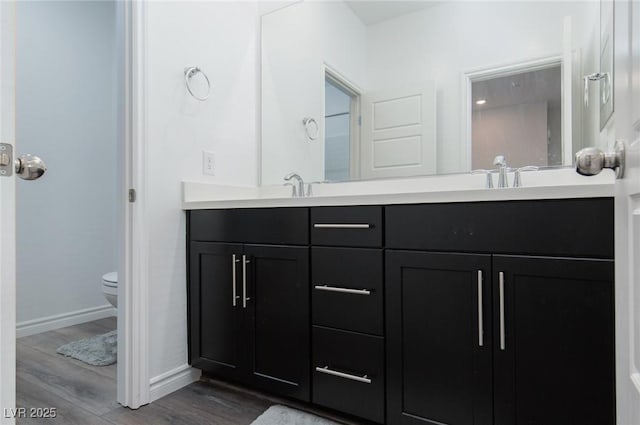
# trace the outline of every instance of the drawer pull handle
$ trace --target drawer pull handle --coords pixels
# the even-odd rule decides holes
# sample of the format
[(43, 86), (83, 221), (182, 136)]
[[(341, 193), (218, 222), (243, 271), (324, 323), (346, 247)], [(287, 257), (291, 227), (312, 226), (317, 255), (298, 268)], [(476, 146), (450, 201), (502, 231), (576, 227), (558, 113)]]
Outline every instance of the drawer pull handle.
[(483, 275), (481, 270), (477, 271), (478, 309), (478, 344), (481, 348), (484, 344), (484, 334), (483, 317)]
[(371, 290), (365, 289), (356, 289), (337, 287), (330, 286), (324, 285), (316, 285), (313, 287), (317, 290), (333, 292), (345, 293), (361, 295), (371, 295)]
[(317, 367), (314, 369), (318, 372), (327, 374), (343, 378), (360, 382), (368, 384), (372, 384), (372, 380), (366, 375), (362, 376), (353, 375), (329, 369), (329, 366), (323, 367)]
[(246, 255), (242, 255), (242, 305), (245, 310), (247, 307), (247, 301), (251, 299), (247, 297), (247, 264), (251, 261), (249, 260), (248, 260)]
[(500, 340), (500, 350), (505, 352), (506, 346), (505, 323), (505, 300), (504, 287), (505, 285), (504, 272), (499, 272), (499, 304)]
[(338, 229), (368, 229), (373, 227), (373, 225), (367, 223), (365, 224), (330, 224), (332, 223), (326, 224), (314, 223), (313, 227), (315, 228)]
[(236, 299), (240, 297), (238, 297), (236, 292), (236, 288), (237, 284), (236, 283), (237, 279), (236, 272), (236, 265), (240, 260), (236, 258), (236, 254), (232, 254), (232, 298), (233, 298), (232, 302), (232, 306), (236, 308)]

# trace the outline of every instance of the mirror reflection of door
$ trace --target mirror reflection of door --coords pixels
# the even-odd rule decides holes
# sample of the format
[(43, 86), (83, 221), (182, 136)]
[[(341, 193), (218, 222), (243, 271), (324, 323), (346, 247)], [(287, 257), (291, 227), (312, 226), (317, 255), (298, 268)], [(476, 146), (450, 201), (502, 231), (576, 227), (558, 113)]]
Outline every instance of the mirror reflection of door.
[(561, 66), (558, 64), (550, 67), (503, 76), (483, 79), (472, 83), (472, 169), (493, 169), (493, 158), (498, 155), (505, 155), (509, 167), (520, 167), (529, 165), (542, 166), (560, 166), (563, 162), (562, 129), (562, 81)]
[(341, 81), (336, 77), (327, 73), (325, 79), (325, 170), (324, 179), (328, 181), (347, 181), (358, 176), (359, 130), (359, 94), (345, 83)]

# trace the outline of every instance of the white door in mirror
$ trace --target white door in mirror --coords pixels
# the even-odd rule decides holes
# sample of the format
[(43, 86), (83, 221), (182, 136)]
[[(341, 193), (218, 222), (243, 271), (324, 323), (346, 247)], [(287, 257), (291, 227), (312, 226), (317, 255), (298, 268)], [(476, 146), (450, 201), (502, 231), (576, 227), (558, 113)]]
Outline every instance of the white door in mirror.
[(432, 174), (436, 173), (436, 110), (435, 87), (433, 82), (429, 81), (409, 87), (405, 87), (365, 93), (362, 98), (363, 107), (362, 122), (361, 163), (361, 178), (393, 177)]

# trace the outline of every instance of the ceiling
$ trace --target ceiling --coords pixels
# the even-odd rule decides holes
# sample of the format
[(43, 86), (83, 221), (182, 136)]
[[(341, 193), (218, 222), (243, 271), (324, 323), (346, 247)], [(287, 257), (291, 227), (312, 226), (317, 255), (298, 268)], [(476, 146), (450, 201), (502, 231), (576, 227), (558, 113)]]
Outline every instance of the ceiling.
[(345, 2), (361, 20), (366, 25), (371, 25), (400, 16), (418, 11), (435, 5), (443, 0), (425, 0), (403, 1), (395, 1), (391, 0), (387, 1), (355, 0), (347, 0)]
[[(513, 75), (495, 78), (482, 81), (473, 82), (472, 87), (473, 102), (472, 107), (473, 111), (508, 106), (526, 103), (548, 102), (551, 107), (559, 107), (561, 100), (561, 69), (559, 65), (551, 68), (525, 72)], [(482, 99), (486, 100), (485, 104), (477, 106), (476, 101)]]

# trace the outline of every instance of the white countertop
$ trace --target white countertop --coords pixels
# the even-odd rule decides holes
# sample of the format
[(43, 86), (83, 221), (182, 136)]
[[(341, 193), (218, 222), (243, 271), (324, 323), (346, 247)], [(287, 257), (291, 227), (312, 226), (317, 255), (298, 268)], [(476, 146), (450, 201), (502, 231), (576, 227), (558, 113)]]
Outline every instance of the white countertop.
[[(588, 177), (580, 176), (571, 168), (565, 168), (522, 173), (524, 187), (484, 189), (485, 175), (461, 174), (400, 179), (378, 180), (313, 185), (313, 196), (303, 198), (291, 198), (291, 186), (240, 187), (200, 182), (183, 182), (183, 201), (182, 206), (183, 210), (204, 209), (251, 208), (356, 205), (370, 205), (491, 201), (606, 197), (613, 196), (615, 179), (613, 171), (605, 170), (597, 176)], [(509, 173), (509, 184), (513, 179), (513, 174)]]

